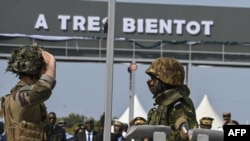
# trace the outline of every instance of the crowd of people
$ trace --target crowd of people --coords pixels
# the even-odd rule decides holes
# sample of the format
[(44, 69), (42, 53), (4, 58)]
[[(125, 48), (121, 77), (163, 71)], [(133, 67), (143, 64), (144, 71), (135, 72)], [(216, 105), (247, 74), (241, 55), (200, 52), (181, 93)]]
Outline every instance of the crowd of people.
[[(56, 85), (56, 61), (53, 55), (37, 44), (32, 45), (20, 47), (12, 51), (11, 56), (8, 62), (6, 71), (9, 71), (15, 74), (19, 78), (19, 82), (10, 90), (10, 94), (5, 95), (1, 99), (1, 110), (0, 115), (4, 117), (5, 130), (8, 141), (93, 141), (103, 141), (104, 125), (104, 113), (101, 117), (98, 123), (98, 131), (94, 131), (94, 119), (91, 117), (84, 119), (84, 123), (77, 125), (73, 135), (68, 134), (66, 130), (66, 121), (60, 121), (56, 124), (57, 117), (55, 112), (48, 112), (44, 102), (50, 98), (53, 89)], [(155, 105), (148, 113), (147, 119), (140, 117), (136, 117), (128, 123), (123, 123), (117, 120), (112, 122), (113, 128), (113, 132), (111, 132), (111, 141), (126, 141), (126, 133), (132, 126), (149, 125), (163, 125), (171, 127), (171, 131), (170, 136), (167, 137), (166, 141), (190, 141), (189, 130), (196, 128), (202, 128), (211, 129), (213, 118), (211, 117), (205, 117), (201, 119), (199, 124), (196, 118), (195, 108), (192, 99), (189, 97), (190, 93), (188, 86), (184, 84), (185, 74), (184, 68), (182, 64), (174, 58), (166, 57), (161, 57), (154, 60), (144, 72), (150, 77), (147, 83), (149, 90), (152, 94), (155, 101)], [(231, 114), (223, 115), (225, 122), (224, 124), (235, 124), (238, 123), (230, 118)], [(142, 141), (151, 141), (151, 138), (143, 138)], [(3, 135), (0, 141), (4, 138)]]
[[(223, 124), (219, 127), (216, 129), (221, 130), (223, 130), (223, 126), (226, 125), (239, 125), (238, 121), (231, 118), (231, 113), (229, 112), (224, 112), (222, 115), (223, 120)], [(199, 121), (199, 127), (205, 129), (211, 129), (212, 127), (213, 122), (214, 118), (212, 117), (204, 116), (206, 117), (202, 117)]]

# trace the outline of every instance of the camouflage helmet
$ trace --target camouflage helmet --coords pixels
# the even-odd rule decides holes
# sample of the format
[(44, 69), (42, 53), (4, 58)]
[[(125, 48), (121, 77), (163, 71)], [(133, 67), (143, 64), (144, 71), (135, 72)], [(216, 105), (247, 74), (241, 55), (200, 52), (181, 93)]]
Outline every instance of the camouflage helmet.
[(34, 44), (30, 46), (27, 45), (17, 49), (15, 49), (11, 52), (11, 56), (9, 59), (8, 65), (6, 69), (6, 71), (9, 71), (17, 74), (22, 73), (29, 72), (41, 69), (45, 64), (41, 51), (42, 47), (40, 47), (36, 44)]
[(158, 79), (165, 83), (170, 85), (177, 86), (183, 85), (185, 74), (183, 65), (175, 59), (174, 58), (162, 57), (160, 58), (158, 58), (152, 62), (148, 69), (146, 69), (146, 73), (149, 75), (155, 76)]

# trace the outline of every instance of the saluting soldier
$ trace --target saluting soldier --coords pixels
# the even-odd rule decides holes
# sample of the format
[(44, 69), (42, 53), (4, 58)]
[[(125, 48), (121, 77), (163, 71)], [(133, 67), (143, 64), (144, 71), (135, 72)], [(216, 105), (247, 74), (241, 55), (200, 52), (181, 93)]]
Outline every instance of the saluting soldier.
[(47, 111), (44, 102), (50, 98), (53, 89), (55, 85), (56, 71), (56, 62), (54, 56), (50, 53), (46, 51), (41, 47), (35, 44), (30, 46), (24, 46), (13, 50), (9, 59), (8, 64), (6, 71), (9, 71), (15, 74), (20, 79), (18, 83), (11, 89), (10, 93), (3, 97), (2, 98), (2, 103), (1, 107), (5, 122), (7, 137), (8, 141), (43, 141), (47, 140), (46, 131), (46, 123)]

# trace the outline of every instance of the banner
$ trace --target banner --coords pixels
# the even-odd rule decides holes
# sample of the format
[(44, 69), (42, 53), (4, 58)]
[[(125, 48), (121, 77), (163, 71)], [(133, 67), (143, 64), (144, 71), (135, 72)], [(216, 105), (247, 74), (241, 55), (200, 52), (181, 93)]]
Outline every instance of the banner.
[[(249, 16), (250, 12), (250, 8), (222, 7), (196, 6), (186, 5), (155, 4), (135, 3), (125, 3), (117, 2), (116, 6), (115, 21), (115, 37), (117, 38), (158, 40), (181, 41), (185, 40), (192, 41), (196, 41), (249, 42), (250, 30), (250, 20)], [(0, 17), (1, 21), (0, 32), (1, 35), (13, 35), (36, 36), (45, 39), (47, 35), (49, 39), (65, 39), (74, 37), (105, 37), (108, 35), (104, 31), (104, 22), (107, 18), (108, 6), (108, 2), (72, 0), (0, 0)]]

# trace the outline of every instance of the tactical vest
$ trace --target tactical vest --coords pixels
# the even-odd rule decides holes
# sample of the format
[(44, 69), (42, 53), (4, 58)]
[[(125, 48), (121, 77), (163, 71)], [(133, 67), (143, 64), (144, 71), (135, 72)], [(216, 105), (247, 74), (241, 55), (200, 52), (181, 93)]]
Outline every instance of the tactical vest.
[[(157, 107), (158, 108), (153, 108), (149, 111), (148, 116), (147, 124), (152, 125), (163, 125), (170, 126), (172, 130), (171, 132), (171, 136), (166, 140), (171, 141), (185, 141), (189, 139), (186, 136), (185, 138), (181, 137), (180, 138), (180, 133), (176, 131), (174, 131), (175, 127), (174, 123), (171, 122), (170, 115), (169, 115), (171, 111), (175, 108), (173, 104), (169, 105), (163, 104)], [(197, 124), (196, 120), (192, 120), (195, 119), (192, 114), (188, 115), (189, 127), (192, 128), (196, 127), (197, 125)], [(189, 109), (190, 106), (188, 102), (184, 101), (182, 102), (185, 102), (184, 107), (185, 109)]]
[(13, 120), (10, 110), (10, 99), (12, 98), (11, 94), (9, 94), (1, 98), (2, 101), (1, 106), (1, 111), (4, 116), (5, 120), (6, 133), (8, 141), (47, 141), (46, 128), (46, 122), (39, 124), (37, 124), (25, 121), (22, 121), (19, 123)]

